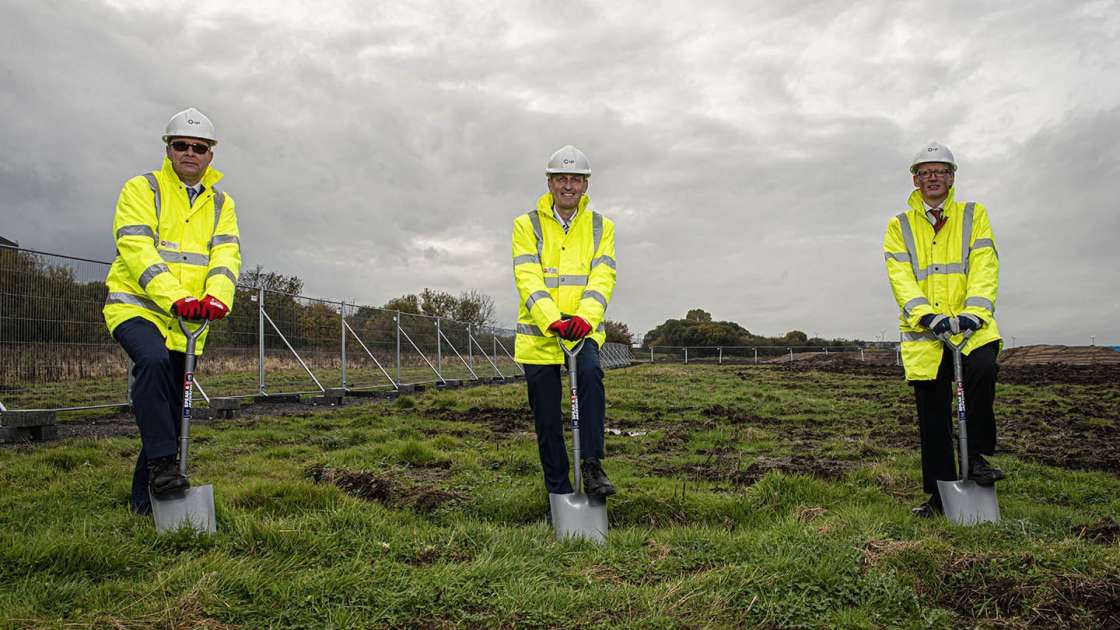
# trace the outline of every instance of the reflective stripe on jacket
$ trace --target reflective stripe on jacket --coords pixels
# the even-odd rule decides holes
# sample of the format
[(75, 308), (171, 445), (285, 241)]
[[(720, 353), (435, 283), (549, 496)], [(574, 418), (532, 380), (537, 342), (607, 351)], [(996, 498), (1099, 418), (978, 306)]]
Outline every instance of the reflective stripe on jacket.
[[(152, 322), (164, 335), (169, 349), (185, 352), (186, 340), (170, 312), (171, 304), (191, 295), (201, 300), (208, 293), (233, 309), (236, 284), (241, 265), (240, 245), (235, 204), (232, 198), (213, 186), (223, 177), (219, 171), (209, 167), (200, 181), (206, 188), (190, 205), (185, 187), (175, 172), (169, 159), (165, 158), (161, 170), (134, 177), (125, 183), (118, 199), (113, 226), (117, 252), (106, 279), (108, 294), (103, 312), (110, 333), (122, 322), (138, 316)], [(197, 342), (197, 353), (201, 354), (207, 336), (205, 332)]]
[(567, 233), (554, 216), (552, 194), (546, 193), (538, 199), (536, 209), (520, 216), (514, 222), (512, 249), (515, 282), (519, 296), (515, 360), (527, 364), (564, 364), (564, 357), (556, 342), (556, 335), (547, 329), (550, 324), (561, 318), (561, 314), (577, 315), (588, 321), (594, 331), (589, 337), (602, 347), (605, 337), (604, 316), (615, 286), (616, 274), (614, 223), (589, 207), (589, 198), (584, 194)]
[[(994, 340), (1002, 340), (994, 317), (998, 286), (999, 264), (995, 241), (984, 205), (972, 202), (961, 203), (954, 200), (955, 189), (951, 189), (943, 207), (946, 222), (936, 235), (926, 216), (920, 191), (915, 190), (908, 199), (909, 210), (894, 217), (889, 221), (883, 244), (887, 272), (894, 297), (900, 309), (901, 353), (907, 380), (932, 380), (936, 378), (943, 351), (942, 342), (918, 323), (924, 315), (937, 313), (954, 316), (964, 313), (975, 315), (984, 323), (963, 348), (964, 355)], [(961, 336), (952, 339), (959, 344)]]

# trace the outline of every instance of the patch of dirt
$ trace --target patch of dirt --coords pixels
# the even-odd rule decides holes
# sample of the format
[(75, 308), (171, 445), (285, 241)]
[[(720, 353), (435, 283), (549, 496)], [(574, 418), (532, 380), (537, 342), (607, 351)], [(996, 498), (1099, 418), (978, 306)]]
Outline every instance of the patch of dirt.
[(868, 568), (876, 566), (886, 557), (920, 548), (922, 545), (921, 541), (870, 540), (865, 544), (860, 561), (861, 573), (866, 573)]
[[(1116, 385), (1120, 380), (1120, 361), (1091, 363), (1081, 362), (1030, 363), (1018, 361), (1003, 363), (1006, 352), (1000, 356), (999, 381), (1013, 385), (1053, 385), (1057, 383), (1072, 383), (1076, 385)], [(805, 372), (826, 372), (868, 377), (898, 379), (905, 378), (903, 368), (894, 364), (894, 360), (888, 364), (879, 364), (852, 358), (839, 354), (811, 354), (792, 362), (767, 364), (767, 369), (798, 373)], [(737, 371), (735, 375), (744, 380), (750, 380), (750, 369)], [(1120, 352), (1102, 349), (1107, 352), (1120, 356)]]
[(1082, 365), (1115, 365), (1120, 366), (1120, 352), (1106, 346), (1029, 345), (1012, 348), (1005, 348), (999, 358), (1001, 364), (1009, 366), (1055, 364), (1071, 366)]
[[(1003, 365), (1001, 362), (998, 380), (1003, 383), (1029, 385), (1051, 385), (1058, 383), (1089, 385), (1115, 385), (1120, 382), (1120, 364), (1073, 365), (1063, 364), (1048, 364)], [(1120, 356), (1120, 351), (1114, 353)]]
[(658, 441), (645, 450), (648, 453), (679, 453), (685, 450), (685, 445), (690, 437), (690, 429), (682, 425), (674, 424), (664, 428), (664, 433)]
[(772, 426), (782, 424), (781, 419), (759, 416), (741, 409), (726, 407), (719, 404), (715, 404), (702, 410), (701, 414), (706, 417), (723, 419), (734, 425), (741, 424), (755, 426)]
[(1107, 545), (1111, 544), (1120, 538), (1120, 525), (1110, 517), (1107, 517), (1093, 524), (1078, 526), (1071, 529), (1073, 534), (1090, 542)]
[(988, 566), (998, 562), (1008, 570), (1021, 569), (1028, 575), (1035, 559), (1028, 555), (1012, 558), (955, 553), (953, 558), (939, 569), (943, 587), (937, 597), (939, 604), (956, 612), (969, 627), (994, 623), (1009, 627), (1080, 628), (1098, 630), (1120, 630), (1120, 576), (1089, 577), (1082, 575), (1061, 575), (1045, 581), (998, 574), (1000, 567)]
[(534, 422), (529, 408), (479, 407), (473, 407), (467, 411), (441, 410), (435, 413), (436, 419), (474, 424), (487, 424), (494, 433), (515, 434), (534, 430)]
[(374, 501), (391, 508), (398, 509), (408, 508), (418, 513), (427, 514), (448, 503), (465, 500), (462, 495), (413, 481), (405, 482), (389, 474), (380, 474), (362, 470), (353, 470), (314, 465), (304, 473), (317, 484), (328, 483), (338, 487), (348, 494), (365, 500)]

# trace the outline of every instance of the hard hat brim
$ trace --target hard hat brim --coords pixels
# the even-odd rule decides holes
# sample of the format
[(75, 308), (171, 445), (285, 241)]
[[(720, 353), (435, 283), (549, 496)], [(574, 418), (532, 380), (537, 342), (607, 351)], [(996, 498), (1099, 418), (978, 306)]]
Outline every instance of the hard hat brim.
[(933, 160), (928, 160), (916, 163), (911, 166), (910, 172), (915, 175), (919, 167), (923, 164), (944, 164), (950, 167), (955, 174), (957, 168), (956, 164), (947, 161)]

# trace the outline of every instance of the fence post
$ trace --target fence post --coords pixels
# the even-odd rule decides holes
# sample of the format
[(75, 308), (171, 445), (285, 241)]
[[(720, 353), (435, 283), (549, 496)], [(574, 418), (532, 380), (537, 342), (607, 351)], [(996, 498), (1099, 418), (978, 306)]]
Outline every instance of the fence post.
[(864, 348), (861, 347), (860, 350), (861, 362), (865, 361), (864, 352)]
[(793, 348), (791, 347), (787, 349), (789, 349), (790, 356), (790, 360), (791, 364), (794, 360), (793, 353)]
[(688, 365), (688, 348), (684, 346), (684, 364)]
[(436, 317), (436, 322), (435, 322), (437, 334), (437, 373), (442, 375), (442, 345), (441, 322), (439, 317)]
[(396, 346), (395, 369), (397, 390), (399, 390), (401, 383), (401, 345), (400, 340), (401, 326), (400, 311), (397, 310), (394, 318), (396, 330)]
[(468, 361), (471, 368), (473, 371), (474, 365), (473, 347), (474, 345), (472, 331), (472, 325), (468, 324), (467, 326), (468, 340)]
[(824, 354), (827, 355), (828, 353), (828, 347), (824, 347)]
[(650, 346), (650, 363), (653, 364), (654, 362), (654, 350), (653, 346)]
[(264, 316), (265, 302), (265, 295), (264, 286), (258, 287), (258, 353), (258, 394), (262, 396), (265, 395), (265, 320)]
[(753, 348), (754, 356), (754, 363), (757, 364), (758, 362), (758, 352), (757, 348)]
[(341, 350), (341, 388), (345, 390), (347, 387), (347, 364), (346, 341), (345, 301), (343, 300), (340, 306)]
[(718, 362), (721, 366), (722, 364), (722, 347), (718, 348), (719, 354)]

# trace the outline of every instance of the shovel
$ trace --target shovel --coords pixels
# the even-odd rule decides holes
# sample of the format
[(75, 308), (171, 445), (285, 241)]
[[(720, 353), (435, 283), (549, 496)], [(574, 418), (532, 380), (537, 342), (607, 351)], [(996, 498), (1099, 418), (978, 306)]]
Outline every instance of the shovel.
[(581, 459), (577, 381), (577, 356), (584, 344), (582, 340), (570, 350), (561, 341), (560, 346), (567, 358), (571, 395), (571, 407), (574, 460), (574, 484), (575, 492), (566, 494), (549, 494), (552, 524), (559, 540), (571, 537), (587, 539), (600, 544), (605, 544), (608, 527), (607, 509), (605, 499), (588, 496), (582, 492)]
[[(953, 351), (954, 376), (956, 391), (959, 442), (960, 476), (958, 481), (937, 481), (938, 487), (946, 517), (959, 524), (970, 525), (987, 522), (1000, 522), (1000, 513), (994, 486), (982, 486), (969, 479), (968, 445), (961, 350), (973, 332), (968, 330), (959, 344), (953, 344), (949, 334), (942, 335), (941, 340)], [(953, 328), (959, 330), (954, 319)]]
[[(189, 528), (201, 533), (213, 535), (216, 531), (216, 526), (213, 485), (191, 487), (161, 498), (151, 495), (152, 509), (157, 532), (161, 534), (183, 528)], [(189, 440), (189, 427), (192, 407), (193, 375), (196, 363), (195, 350), (196, 342), (208, 325), (206, 320), (192, 333), (183, 318), (179, 317), (179, 325), (187, 340), (185, 361), (184, 384), (179, 455), (179, 471), (182, 475), (187, 476)]]

